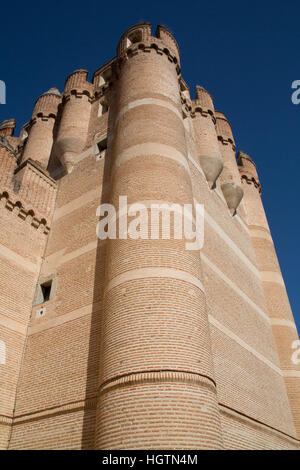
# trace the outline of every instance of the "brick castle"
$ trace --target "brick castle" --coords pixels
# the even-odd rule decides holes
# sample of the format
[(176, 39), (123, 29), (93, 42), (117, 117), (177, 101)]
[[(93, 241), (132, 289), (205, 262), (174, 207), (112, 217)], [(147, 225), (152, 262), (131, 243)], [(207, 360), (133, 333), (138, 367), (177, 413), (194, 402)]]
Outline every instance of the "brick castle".
[[(181, 74), (179, 50), (174, 37), (161, 25), (152, 35), (150, 23), (141, 23), (126, 30), (118, 44), (116, 57), (95, 72), (91, 81), (86, 70), (77, 70), (68, 77), (62, 94), (54, 87), (37, 99), (30, 121), (23, 126), (19, 137), (14, 136), (15, 121), (11, 119), (0, 124), (0, 390), (0, 449), (298, 449), (300, 436), (300, 367), (291, 359), (298, 336), (260, 195), (261, 189), (255, 163), (247, 153), (237, 152), (231, 126), (224, 114), (215, 110), (212, 97), (203, 87), (197, 86), (194, 100)], [(100, 204), (109, 203), (117, 206), (120, 195), (126, 195), (129, 203), (149, 204), (153, 201), (183, 204), (205, 204), (205, 240), (202, 250), (187, 251), (184, 239), (98, 239), (96, 210)]]

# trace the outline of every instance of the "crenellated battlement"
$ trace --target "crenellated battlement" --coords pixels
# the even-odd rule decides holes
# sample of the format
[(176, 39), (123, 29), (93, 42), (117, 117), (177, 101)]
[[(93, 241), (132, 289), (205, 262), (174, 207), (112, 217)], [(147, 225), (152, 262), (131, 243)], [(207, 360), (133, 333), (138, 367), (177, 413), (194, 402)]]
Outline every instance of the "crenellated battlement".
[[(223, 169), (222, 159), (216, 138), (224, 145), (230, 145), (235, 152), (235, 145), (231, 127), (224, 114), (215, 110), (212, 95), (200, 85), (196, 85), (196, 98), (191, 100), (189, 89), (180, 72), (180, 53), (178, 45), (172, 34), (162, 25), (157, 26), (155, 35), (152, 35), (150, 22), (135, 24), (124, 32), (117, 45), (117, 56), (98, 69), (94, 74), (90, 83), (88, 79), (88, 71), (84, 69), (75, 70), (66, 79), (62, 95), (57, 88), (51, 88), (36, 100), (31, 119), (23, 129), (23, 135), (9, 143), (19, 158), (14, 178), (18, 181), (25, 167), (31, 167), (33, 160), (41, 170), (51, 169), (51, 175), (61, 178), (74, 170), (81, 154), (90, 146), (97, 144), (97, 135), (104, 135), (108, 125), (108, 112), (110, 108), (111, 91), (117, 86), (121, 69), (128, 59), (142, 53), (154, 53), (160, 56), (166, 55), (170, 63), (174, 64), (177, 75), (183, 118), (189, 117), (193, 118), (199, 160), (210, 187), (214, 186)], [(0, 132), (8, 137), (12, 135), (15, 124), (11, 119), (0, 126)], [(207, 123), (206, 118), (210, 118), (212, 125)], [(200, 115), (204, 120), (195, 118)], [(156, 67), (156, 73), (161, 72)]]
[(61, 101), (61, 95), (58, 89), (52, 88), (46, 92), (39, 97), (36, 101), (32, 115), (32, 119), (39, 117), (42, 118), (56, 118), (58, 105)]
[(15, 207), (20, 209), (18, 215), (25, 220), (24, 215), (33, 213), (35, 216), (32, 226), (39, 226), (38, 221), (45, 221), (45, 228), (44, 233), (48, 233), (51, 217), (54, 207), (54, 199), (57, 184), (40, 164), (30, 159), (26, 160), (18, 165), (18, 158), (16, 149), (9, 143), (8, 139), (0, 135), (0, 192), (6, 201), (4, 206), (12, 212), (16, 214)]
[(175, 64), (178, 75), (180, 75), (180, 55), (179, 48), (176, 41), (169, 31), (164, 27), (158, 24), (156, 31), (156, 36), (151, 35), (151, 23), (140, 23), (128, 29), (122, 36), (118, 44), (117, 49), (118, 64), (120, 68), (125, 60), (141, 52), (155, 52), (160, 55), (165, 54), (171, 62)]
[(256, 166), (254, 162), (250, 156), (246, 153), (242, 151), (238, 151), (238, 166), (242, 181), (242, 182), (246, 182), (248, 184), (253, 184), (254, 186), (259, 192), (261, 195), (261, 187), (257, 171)]
[(191, 102), (193, 103), (191, 113), (192, 117), (194, 117), (196, 113), (201, 113), (202, 116), (207, 117), (211, 117), (211, 120), (212, 118), (214, 124), (216, 124), (215, 112), (214, 108), (213, 99), (210, 93), (203, 87), (197, 84), (196, 89), (196, 99)]
[(50, 229), (49, 222), (44, 218), (40, 218), (40, 216), (35, 213), (33, 209), (29, 208), (32, 206), (23, 205), (21, 201), (7, 193), (8, 192), (3, 192), (0, 196), (0, 207), (4, 207), (6, 209), (14, 215), (40, 232), (48, 236)]
[(87, 81), (88, 71), (83, 69), (79, 69), (71, 73), (67, 78), (65, 84), (64, 93), (63, 95), (65, 100), (67, 100), (72, 96), (81, 97), (85, 95), (91, 100), (92, 100), (94, 93), (94, 84)]
[(226, 145), (231, 144), (232, 147), (235, 152), (236, 149), (235, 143), (234, 139), (231, 126), (229, 122), (223, 113), (219, 111), (215, 111), (216, 122), (216, 126), (218, 138), (222, 144)]

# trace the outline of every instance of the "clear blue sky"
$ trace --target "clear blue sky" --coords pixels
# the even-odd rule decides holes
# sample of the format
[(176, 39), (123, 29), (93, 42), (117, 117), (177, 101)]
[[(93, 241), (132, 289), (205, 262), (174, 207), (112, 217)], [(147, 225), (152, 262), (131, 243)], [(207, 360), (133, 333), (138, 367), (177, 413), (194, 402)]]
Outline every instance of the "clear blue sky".
[(7, 105), (0, 105), (0, 121), (14, 116), (19, 127), (30, 118), (34, 101), (38, 96), (51, 87), (58, 87), (62, 92), (66, 76), (77, 68), (86, 68), (90, 73), (90, 79), (95, 70), (115, 55), (115, 49), (120, 36), (130, 26), (140, 21), (151, 22), (154, 29), (158, 23), (165, 25), (176, 36), (181, 52), (183, 76), (194, 94), (195, 84), (201, 84), (209, 90), (214, 98), (216, 109), (223, 111), (231, 122), (238, 148), (248, 152), (256, 161), (263, 189), (263, 199), (294, 314), (300, 331), (299, 242), (300, 227), (299, 214), (299, 192), (298, 183), (300, 167), (300, 107), (291, 103), (291, 82), (300, 78), (299, 56), (300, 46), (299, 22), (300, 4), (293, 1), (200, 1), (114, 1), (104, 2), (91, 0), (87, 2), (66, 1), (36, 2), (1, 2), (1, 56), (0, 79), (5, 81), (7, 86)]

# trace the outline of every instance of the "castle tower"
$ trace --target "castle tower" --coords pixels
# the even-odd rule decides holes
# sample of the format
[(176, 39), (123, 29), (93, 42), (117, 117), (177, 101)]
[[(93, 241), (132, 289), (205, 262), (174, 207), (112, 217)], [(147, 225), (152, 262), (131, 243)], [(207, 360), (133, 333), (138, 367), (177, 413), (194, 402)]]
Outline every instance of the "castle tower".
[(196, 86), (196, 99), (194, 103), (194, 112), (195, 117), (193, 121), (195, 130), (196, 144), (200, 163), (210, 187), (213, 187), (223, 168), (223, 162), (221, 153), (219, 148), (215, 126), (216, 121), (214, 113), (214, 107), (211, 95), (201, 86)]
[[(2, 124), (0, 130), (0, 171), (1, 191), (6, 190), (10, 187), (10, 183), (12, 178), (12, 176), (17, 164), (17, 158), (15, 150), (6, 137), (1, 134), (1, 130)], [(6, 128), (8, 127), (3, 126), (3, 132), (6, 136), (10, 136), (11, 128)], [(9, 131), (7, 134), (7, 129)]]
[[(185, 246), (186, 240), (172, 240), (123, 239), (108, 240), (103, 319), (100, 382), (96, 432), (96, 447), (101, 449), (134, 448), (193, 448), (216, 449), (222, 447), (222, 442), (211, 354), (211, 349), (199, 251), (186, 251)], [(125, 32), (118, 45), (118, 61), (119, 71), (111, 104), (111, 118), (114, 123), (113, 139), (107, 144), (111, 166), (110, 178), (111, 190), (110, 202), (117, 208), (120, 196), (127, 195), (129, 204), (147, 204), (150, 209), (151, 201), (170, 203), (193, 204), (178, 80), (179, 54), (177, 44), (169, 32), (159, 25), (155, 37), (151, 37), (150, 24), (137, 24)]]
[[(91, 84), (87, 80), (87, 71), (79, 69), (67, 78), (62, 101), (57, 90), (50, 90), (37, 101), (31, 122), (23, 126), (19, 137), (13, 136), (14, 120), (4, 121), (0, 129), (0, 449), (299, 449), (295, 425), (299, 430), (299, 369), (290, 360), (299, 343), (260, 197), (260, 187), (254, 164), (246, 154), (239, 153), (239, 166), (235, 159), (235, 145), (230, 126), (223, 114), (215, 111), (212, 97), (198, 85), (195, 100), (191, 100), (188, 86), (181, 74), (179, 51), (175, 38), (161, 25), (153, 35), (149, 23), (140, 23), (127, 30), (118, 42), (117, 55), (94, 72)], [(203, 247), (195, 246), (196, 234), (204, 238)], [(204, 210), (204, 227), (199, 221), (199, 207)], [(239, 204), (244, 191), (246, 200)]]
[(71, 172), (76, 162), (76, 156), (83, 150), (87, 137), (89, 123), (91, 110), (91, 104), (93, 93), (93, 85), (86, 80), (88, 73), (86, 70), (81, 69), (75, 71), (67, 78), (63, 95), (62, 112), (61, 118), (59, 124), (57, 136), (54, 144), (53, 153), (61, 162), (67, 172)]
[(221, 187), (227, 204), (230, 211), (234, 214), (241, 201), (243, 196), (243, 192), (240, 181), (240, 178), (237, 166), (235, 152), (236, 148), (230, 124), (222, 112), (217, 111), (215, 112), (216, 120), (216, 127), (220, 148), (223, 158), (224, 167), (220, 178), (221, 180)]
[(49, 159), (53, 143), (53, 129), (58, 110), (58, 106), (61, 101), (61, 96), (59, 91), (55, 88), (52, 88), (39, 97), (35, 104), (32, 116), (29, 125), (28, 136), (23, 153), (22, 160), (24, 161), (30, 158), (31, 159), (37, 161), (42, 167), (46, 169), (48, 164)]
[(261, 198), (261, 188), (255, 164), (249, 155), (239, 150), (238, 155), (238, 162), (244, 190), (244, 205), (248, 224), (259, 270), (261, 275), (262, 283), (273, 332), (279, 356), (282, 371), (297, 433), (300, 439), (300, 407), (299, 403), (300, 391), (300, 364), (295, 363), (293, 360), (294, 349), (299, 348), (299, 339), (297, 331), (277, 257)]

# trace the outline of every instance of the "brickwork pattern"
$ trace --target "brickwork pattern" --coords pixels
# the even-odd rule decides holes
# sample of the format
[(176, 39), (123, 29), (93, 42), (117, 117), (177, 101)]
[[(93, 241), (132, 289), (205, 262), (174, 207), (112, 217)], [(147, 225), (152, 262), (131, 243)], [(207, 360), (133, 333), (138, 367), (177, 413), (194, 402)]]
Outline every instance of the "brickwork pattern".
[[(11, 119), (0, 124), (0, 386), (0, 449), (299, 449), (300, 397), (300, 369), (291, 362), (291, 346), (298, 336), (260, 195), (261, 189), (255, 165), (249, 155), (239, 151), (237, 164), (235, 142), (230, 124), (224, 114), (216, 111), (212, 97), (203, 87), (197, 86), (194, 100), (181, 74), (179, 48), (173, 36), (161, 25), (153, 35), (149, 22), (130, 27), (121, 37), (115, 57), (96, 71), (90, 81), (86, 70), (76, 70), (67, 77), (63, 94), (53, 87), (37, 99), (30, 122), (24, 125), (18, 138), (14, 136), (15, 121)], [(187, 251), (185, 245), (186, 239), (131, 239), (101, 240), (97, 238), (97, 207), (103, 203), (111, 203), (118, 207), (119, 197), (126, 195), (129, 203), (144, 203), (149, 209), (151, 202), (205, 204), (204, 247), (199, 251)], [(50, 299), (37, 297), (40, 288), (51, 283)]]

